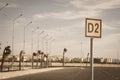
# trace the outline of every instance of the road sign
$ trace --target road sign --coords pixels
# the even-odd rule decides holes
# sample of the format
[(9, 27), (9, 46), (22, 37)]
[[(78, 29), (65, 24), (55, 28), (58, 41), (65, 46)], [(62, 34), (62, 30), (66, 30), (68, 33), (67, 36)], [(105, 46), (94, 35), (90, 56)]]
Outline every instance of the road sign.
[(86, 37), (90, 37), (90, 68), (91, 80), (94, 80), (94, 66), (93, 63), (94, 65), (93, 52), (93, 38), (101, 38), (102, 22), (102, 20), (100, 19), (96, 19), (86, 18), (85, 25), (85, 35)]
[(101, 34), (102, 26), (102, 20), (100, 19), (96, 19), (86, 18), (85, 25), (85, 36), (88, 37), (97, 38), (101, 38)]

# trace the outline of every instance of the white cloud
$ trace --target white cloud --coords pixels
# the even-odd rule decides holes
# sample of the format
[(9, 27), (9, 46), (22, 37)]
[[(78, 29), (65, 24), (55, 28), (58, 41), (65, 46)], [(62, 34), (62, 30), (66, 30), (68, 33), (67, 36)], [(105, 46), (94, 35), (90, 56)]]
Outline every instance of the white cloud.
[(107, 25), (103, 23), (102, 26), (103, 30), (113, 30), (117, 28), (113, 27)]
[[(99, 48), (99, 46), (104, 44), (104, 47), (106, 44), (106, 47), (109, 43), (109, 45), (117, 43), (120, 39), (120, 34), (109, 34), (111, 35), (104, 36), (100, 39), (98, 39), (98, 42), (100, 43), (96, 43), (98, 46)], [(96, 39), (96, 41), (97, 41), (97, 40)]]
[(109, 9), (120, 8), (120, 0), (109, 0), (105, 2), (103, 1), (104, 2), (95, 6), (99, 9)]
[(33, 16), (33, 19), (38, 20), (36, 19), (50, 18), (59, 19), (68, 20), (77, 19), (85, 17), (94, 17), (99, 15), (99, 11), (93, 11), (95, 10), (91, 11), (87, 10), (88, 11), (77, 11), (79, 12), (74, 11), (70, 11), (58, 12), (54, 12), (43, 14), (37, 14)]
[[(69, 3), (78, 8), (89, 9), (93, 10), (96, 9), (107, 9), (120, 8), (120, 0), (110, 0), (106, 1), (102, 0), (103, 1), (93, 0), (71, 0)], [(90, 2), (91, 2), (91, 3), (90, 4)], [(88, 4), (87, 5), (87, 3), (88, 3)]]
[(110, 24), (112, 26), (119, 26), (120, 24), (120, 20), (113, 20), (115, 21), (111, 21)]
[(100, 39), (94, 39), (94, 51), (97, 57), (98, 56), (111, 57), (113, 58), (114, 57), (116, 56), (114, 55), (115, 56), (110, 56), (112, 55), (119, 51), (120, 50), (120, 46), (118, 44), (120, 40), (120, 34), (109, 34), (111, 35), (104, 36)]
[[(84, 29), (85, 17), (97, 18), (100, 16), (104, 16), (100, 13), (103, 11), (105, 11), (105, 13), (109, 13), (104, 10), (105, 9), (110, 9), (119, 8), (120, 1), (118, 0), (69, 0), (65, 1), (60, 0), (57, 2), (61, 2), (61, 1), (63, 2), (58, 4), (61, 5), (63, 5), (61, 9), (61, 7), (57, 8), (58, 6), (55, 8), (54, 8), (55, 10), (51, 12), (47, 11), (45, 13), (37, 12), (37, 13), (33, 11), (38, 11), (41, 10), (37, 8), (34, 10), (31, 7), (30, 13), (35, 13), (31, 19), (27, 18), (24, 15), (15, 22), (15, 30), (16, 34), (15, 39), (16, 40), (20, 42), (16, 45), (14, 46), (19, 46), (19, 49), (16, 48), (18, 53), (21, 48), (22, 50), (23, 40), (23, 27), (31, 20), (33, 21), (33, 24), (31, 25), (35, 24), (33, 27), (27, 29), (35, 28), (35, 26), (37, 22), (37, 26), (40, 26), (44, 24), (51, 24), (45, 27), (49, 27), (47, 28), (43, 28), (46, 32), (47, 33), (54, 38), (55, 38), (55, 40), (52, 45), (52, 52), (55, 54), (61, 54), (64, 47), (68, 48), (68, 54), (65, 55), (72, 56), (80, 56), (81, 49), (81, 45), (80, 42), (84, 42), (83, 43), (84, 52), (85, 54), (89, 52), (89, 38), (85, 38), (84, 35)], [(114, 20), (108, 23), (110, 23), (108, 27), (107, 23), (104, 23), (107, 21), (104, 21), (103, 26), (104, 31), (102, 32), (106, 31), (101, 39), (95, 39), (95, 52), (100, 53), (106, 53), (106, 52), (110, 53), (114, 53), (116, 49), (114, 48), (119, 48), (120, 34), (115, 34), (114, 32), (116, 31), (117, 27), (112, 27), (112, 25), (119, 25), (120, 21), (115, 21), (112, 17), (110, 18)], [(31, 42), (31, 31), (28, 30), (26, 33), (27, 37), (26, 38), (27, 43), (26, 44), (27, 52), (31, 53), (30, 52)], [(13, 8), (20, 7), (20, 5), (11, 3), (8, 7), (12, 7), (11, 9)], [(13, 31), (12, 30), (12, 22), (8, 23), (5, 24), (5, 22), (3, 25), (9, 26), (9, 30)], [(36, 48), (37, 42), (37, 37), (35, 33), (34, 38), (35, 38), (34, 43), (34, 48)], [(26, 7), (23, 6), (23, 8), (27, 12)], [(62, 9), (64, 5), (66, 5), (66, 7), (62, 10)], [(62, 21), (65, 24), (60, 25)], [(4, 41), (9, 40), (5, 38), (4, 38)], [(45, 4), (46, 8), (47, 7), (49, 6)], [(8, 39), (11, 39), (11, 35), (10, 34), (10, 38)], [(36, 5), (37, 4), (34, 4), (36, 8)], [(112, 16), (110, 15), (108, 14), (108, 16)], [(3, 31), (6, 29), (2, 29)], [(104, 56), (105, 54), (101, 55)], [(68, 1), (70, 2), (68, 3), (67, 3)], [(56, 22), (53, 21), (57, 20), (56, 21)], [(113, 49), (110, 48), (114, 47), (113, 48)], [(111, 50), (108, 50), (109, 48)], [(92, 1), (91, 3), (89, 2)], [(64, 3), (66, 4), (62, 4), (63, 3)], [(32, 5), (30, 6), (33, 7)], [(59, 12), (54, 12), (57, 11)], [(12, 18), (13, 19), (15, 16)], [(70, 20), (72, 21), (67, 21)], [(7, 35), (10, 33), (6, 34)], [(51, 7), (53, 7), (52, 5)], [(52, 10), (51, 8), (50, 10)], [(60, 8), (61, 10), (59, 10)], [(14, 11), (13, 13), (15, 13)], [(106, 20), (105, 18), (104, 20)], [(112, 31), (113, 29), (113, 33)], [(108, 49), (106, 49), (107, 47)], [(46, 20), (43, 20), (44, 19)], [(56, 23), (57, 22), (59, 23)], [(69, 24), (70, 23), (72, 24)]]

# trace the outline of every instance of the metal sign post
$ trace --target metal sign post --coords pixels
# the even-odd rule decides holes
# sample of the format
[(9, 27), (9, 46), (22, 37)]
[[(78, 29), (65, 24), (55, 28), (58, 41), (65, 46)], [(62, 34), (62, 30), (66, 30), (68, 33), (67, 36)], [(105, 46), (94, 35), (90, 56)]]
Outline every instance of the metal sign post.
[(94, 80), (94, 66), (93, 63), (94, 65), (93, 51), (93, 38), (101, 38), (102, 22), (102, 20), (100, 19), (96, 19), (86, 18), (85, 25), (85, 35), (86, 37), (90, 37), (90, 70), (91, 80)]
[(90, 72), (91, 76), (91, 80), (94, 80), (94, 65), (92, 64), (94, 64), (93, 51), (93, 38), (90, 38), (90, 70), (91, 68)]

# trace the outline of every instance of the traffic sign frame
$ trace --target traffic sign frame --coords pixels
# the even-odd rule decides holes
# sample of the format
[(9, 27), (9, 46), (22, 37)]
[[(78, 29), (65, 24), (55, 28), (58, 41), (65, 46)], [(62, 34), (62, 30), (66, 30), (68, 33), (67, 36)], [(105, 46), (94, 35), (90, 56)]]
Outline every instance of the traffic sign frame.
[(93, 55), (94, 57), (93, 52), (93, 39), (96, 38), (101, 38), (102, 34), (101, 36), (102, 32), (102, 20), (100, 19), (98, 19), (86, 18), (85, 23), (85, 37), (90, 37), (90, 74), (91, 80), (94, 80), (94, 60)]
[[(100, 19), (98, 19), (86, 18), (85, 23), (85, 37), (97, 38), (101, 38), (102, 36), (102, 20)], [(88, 29), (87, 26), (88, 23), (86, 22), (89, 20), (96, 21), (100, 21), (100, 29), (99, 36), (92, 35), (88, 35), (87, 30)]]

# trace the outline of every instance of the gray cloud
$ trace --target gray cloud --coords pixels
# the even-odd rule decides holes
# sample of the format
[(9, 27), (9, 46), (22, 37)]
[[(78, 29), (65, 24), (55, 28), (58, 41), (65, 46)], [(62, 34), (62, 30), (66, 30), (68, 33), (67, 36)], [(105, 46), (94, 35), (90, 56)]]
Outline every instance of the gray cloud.
[[(65, 54), (70, 57), (73, 56), (77, 57), (81, 56), (80, 54), (80, 50), (81, 46), (80, 43), (83, 42), (83, 46), (84, 54), (85, 56), (89, 51), (89, 38), (86, 38), (84, 34), (85, 32), (85, 19), (86, 17), (93, 18), (101, 18), (102, 20), (103, 25), (102, 38), (100, 39), (95, 39), (95, 52), (97, 53), (96, 57), (98, 56), (109, 57), (109, 52), (111, 55), (116, 52), (120, 50), (119, 42), (120, 40), (120, 31), (119, 27), (120, 23), (120, 1), (118, 0), (5, 0), (6, 3), (9, 3), (9, 6), (4, 9), (0, 12), (0, 39), (4, 46), (8, 44), (12, 45), (11, 44), (12, 28), (13, 23), (12, 21), (21, 13), (23, 13), (23, 16), (16, 21), (15, 24), (15, 47), (19, 46), (19, 49), (15, 48), (16, 53), (20, 53), (18, 52), (22, 49), (23, 43), (23, 29), (26, 24), (31, 21), (33, 21), (33, 22), (27, 29), (27, 38), (26, 36), (27, 43), (26, 47), (28, 47), (26, 51), (30, 54), (30, 49), (31, 40), (30, 42), (31, 36), (31, 30), (37, 28), (35, 27), (40, 27), (40, 30), (45, 30), (46, 34), (48, 34), (56, 39), (57, 40), (53, 42), (53, 53), (51, 54), (61, 54), (61, 52), (64, 47), (68, 48), (69, 52), (69, 54)], [(36, 39), (37, 37), (35, 32), (34, 37), (34, 48), (35, 50), (37, 42)], [(110, 49), (110, 51), (105, 49)], [(115, 56), (114, 54), (113, 59)]]

